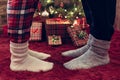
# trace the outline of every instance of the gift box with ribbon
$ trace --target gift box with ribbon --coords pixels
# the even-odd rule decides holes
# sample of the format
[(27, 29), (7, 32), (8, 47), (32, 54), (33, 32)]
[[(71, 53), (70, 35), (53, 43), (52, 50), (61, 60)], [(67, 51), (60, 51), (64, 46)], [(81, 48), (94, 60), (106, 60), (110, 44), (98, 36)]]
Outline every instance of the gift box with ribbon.
[(30, 41), (38, 41), (42, 40), (42, 23), (38, 22), (32, 22), (32, 25), (30, 31)]
[(88, 39), (88, 32), (87, 34), (86, 30), (82, 29), (81, 26), (76, 26), (78, 27), (68, 27), (67, 30), (74, 44), (74, 45), (80, 47), (78, 46), (82, 46), (86, 44)]
[(59, 18), (54, 18), (52, 19), (48, 19), (47, 18), (45, 27), (46, 31), (46, 34), (47, 36), (52, 35), (60, 35), (63, 40), (66, 39), (68, 39), (69, 36), (67, 32), (67, 27), (71, 25), (69, 21), (67, 20), (66, 20)]
[(56, 35), (58, 36), (54, 35), (50, 35), (52, 36), (48, 36), (48, 44), (54, 46), (61, 45), (62, 43), (61, 36)]

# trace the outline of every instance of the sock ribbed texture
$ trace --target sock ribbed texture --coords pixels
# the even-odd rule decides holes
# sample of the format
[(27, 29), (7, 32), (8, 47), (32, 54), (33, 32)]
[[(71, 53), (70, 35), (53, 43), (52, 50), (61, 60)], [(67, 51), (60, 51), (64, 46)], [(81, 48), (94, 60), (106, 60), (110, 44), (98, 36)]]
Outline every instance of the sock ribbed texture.
[(110, 47), (110, 42), (109, 41), (99, 40), (95, 38), (93, 38), (91, 44), (91, 45), (87, 52), (86, 52), (82, 55), (76, 58), (75, 58), (64, 64), (64, 67), (70, 70), (85, 69), (86, 69), (102, 65), (104, 65), (110, 62), (110, 61), (108, 53), (109, 45)]
[(25, 71), (38, 72), (43, 71), (43, 72), (51, 70), (53, 67), (53, 63), (48, 62), (40, 60), (36, 58), (29, 55), (28, 46), (28, 42), (22, 43), (16, 43), (10, 42), (10, 46), (11, 58), (10, 69), (13, 71)]
[(73, 50), (66, 51), (62, 53), (63, 56), (72, 57), (77, 57), (83, 54), (89, 49), (92, 39), (92, 35), (90, 34), (89, 33), (89, 37), (87, 43), (87, 44), (80, 48)]
[(52, 56), (51, 55), (41, 52), (34, 51), (29, 49), (28, 51), (29, 55), (30, 55), (39, 59), (42, 59), (43, 60), (48, 58)]

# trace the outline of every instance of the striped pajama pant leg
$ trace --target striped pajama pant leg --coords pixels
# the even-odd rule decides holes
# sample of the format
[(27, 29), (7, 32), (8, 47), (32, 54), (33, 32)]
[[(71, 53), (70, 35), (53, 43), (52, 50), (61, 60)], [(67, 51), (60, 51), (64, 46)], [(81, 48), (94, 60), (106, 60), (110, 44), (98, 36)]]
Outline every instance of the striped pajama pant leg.
[(32, 23), (33, 15), (37, 6), (38, 2), (38, 0), (8, 0), (7, 7), (7, 19), (8, 29), (8, 33), (10, 37), (10, 41), (14, 42), (15, 43), (23, 43), (29, 40), (30, 36), (30, 28)]

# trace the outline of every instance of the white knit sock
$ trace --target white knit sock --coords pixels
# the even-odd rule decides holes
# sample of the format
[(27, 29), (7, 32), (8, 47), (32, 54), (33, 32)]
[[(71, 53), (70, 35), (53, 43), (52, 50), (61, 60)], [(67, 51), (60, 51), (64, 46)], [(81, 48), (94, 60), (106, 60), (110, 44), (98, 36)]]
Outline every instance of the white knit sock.
[(30, 53), (28, 54), (39, 59), (43, 59), (42, 60), (49, 58), (47, 57), (52, 57), (50, 56), (52, 55), (41, 52), (34, 51), (29, 49), (28, 52)]
[(13, 71), (25, 71), (38, 72), (43, 71), (43, 72), (51, 70), (53, 67), (53, 63), (48, 62), (40, 60), (36, 58), (29, 55), (25, 57), (24, 60), (18, 62), (13, 60), (12, 59), (15, 57), (11, 57), (11, 59), (10, 69)]
[(90, 50), (87, 51), (87, 52), (80, 56), (74, 59), (73, 59), (70, 61), (64, 64), (64, 67), (70, 70), (84, 69), (86, 69), (101, 65), (105, 65), (105, 64), (109, 63), (109, 56), (108, 55), (104, 56), (97, 55), (97, 54)]
[(40, 60), (36, 58), (29, 55), (28, 44), (28, 42), (24, 43), (16, 43), (10, 42), (10, 46), (11, 58), (10, 69), (13, 71), (25, 71), (38, 72), (43, 71), (43, 72), (51, 70), (53, 67), (53, 63), (48, 62)]
[(89, 33), (89, 40), (88, 38), (87, 44), (80, 48), (73, 50), (66, 51), (62, 53), (63, 56), (72, 57), (77, 57), (85, 53), (89, 48), (91, 43), (92, 37), (91, 33), (90, 35)]

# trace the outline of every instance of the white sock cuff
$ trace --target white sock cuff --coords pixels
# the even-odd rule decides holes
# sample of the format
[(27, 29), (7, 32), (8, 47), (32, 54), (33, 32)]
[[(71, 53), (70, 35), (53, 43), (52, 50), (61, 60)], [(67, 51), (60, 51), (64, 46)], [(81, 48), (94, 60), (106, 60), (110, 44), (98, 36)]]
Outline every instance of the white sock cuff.
[(15, 43), (11, 41), (10, 42), (10, 47), (15, 48), (25, 48), (29, 46), (28, 41), (24, 43)]

